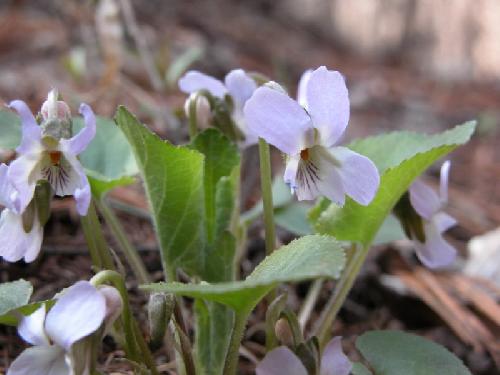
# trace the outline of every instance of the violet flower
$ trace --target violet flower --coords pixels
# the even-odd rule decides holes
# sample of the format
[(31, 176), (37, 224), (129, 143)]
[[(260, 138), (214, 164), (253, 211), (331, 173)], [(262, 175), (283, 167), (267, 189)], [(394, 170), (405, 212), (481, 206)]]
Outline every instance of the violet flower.
[(95, 135), (96, 129), (95, 117), (90, 107), (82, 103), (80, 107), (80, 112), (84, 118), (85, 126), (78, 134), (70, 138), (71, 130), (69, 126), (71, 122), (69, 109), (65, 103), (57, 100), (57, 91), (51, 90), (41, 112), (43, 120), (41, 126), (38, 125), (33, 115), (26, 104), (19, 100), (12, 101), (9, 106), (17, 111), (21, 118), (22, 126), (22, 138), (20, 146), (16, 150), (19, 156), (10, 165), (8, 173), (9, 181), (17, 191), (19, 195), (20, 211), (23, 211), (32, 200), (37, 181), (43, 179), (49, 182), (55, 194), (59, 196), (71, 195), (75, 196), (77, 212), (81, 215), (86, 216), (91, 196), (90, 187), (83, 168), (77, 157), (88, 145)]
[(279, 85), (273, 82), (258, 88), (250, 99), (245, 103), (244, 112), (247, 126), (249, 130), (287, 154), (287, 160), (284, 180), (296, 194), (299, 200), (311, 200), (321, 195), (342, 206), (345, 201), (346, 194), (362, 205), (368, 205), (374, 197), (379, 185), (379, 175), (376, 167), (371, 160), (345, 147), (336, 146), (348, 125), (349, 115), (349, 101), (347, 88), (343, 77), (338, 71), (329, 71), (323, 66), (313, 71), (306, 71), (299, 82), (298, 102), (289, 97)]
[(257, 85), (253, 78), (249, 76), (246, 72), (241, 69), (236, 69), (229, 72), (224, 78), (224, 82), (200, 72), (196, 71), (188, 71), (179, 81), (179, 87), (182, 92), (191, 94), (201, 90), (206, 90), (212, 95), (222, 100), (226, 95), (230, 95), (233, 101), (234, 107), (231, 115), (233, 120), (245, 137), (244, 146), (248, 146), (257, 143), (257, 136), (248, 131), (243, 113), (243, 109), (246, 102), (257, 88)]
[[(291, 375), (308, 375), (307, 370), (298, 357), (287, 346), (281, 346), (270, 351), (258, 365), (256, 369), (256, 375), (280, 375), (284, 374)], [(342, 350), (341, 341), (341, 337), (334, 337), (327, 345), (324, 350), (321, 360), (319, 375), (349, 375), (352, 368), (352, 364)]]
[(443, 239), (442, 233), (458, 223), (455, 219), (443, 211), (448, 199), (448, 179), (450, 166), (450, 162), (446, 161), (441, 167), (440, 176), (440, 192), (439, 196), (429, 186), (418, 180), (413, 183), (409, 189), (409, 195), (411, 204), (423, 221), (423, 226), (425, 238), (424, 242), (420, 241), (416, 238), (412, 238), (415, 245), (417, 256), (423, 264), (430, 268), (437, 268), (446, 266), (453, 262), (457, 253), (456, 249)]
[(24, 229), (22, 215), (19, 209), (20, 205), (18, 194), (9, 182), (7, 177), (8, 171), (8, 166), (4, 164), (0, 164), (0, 205), (5, 207), (1, 213), (0, 218), (0, 256), (5, 260), (9, 262), (15, 262), (23, 258), (27, 262), (31, 262), (36, 259), (40, 249), (43, 238), (43, 229), (39, 222), (36, 210), (34, 210), (34, 214), (33, 225), (28, 233)]
[[(117, 290), (107, 286), (105, 293), (94, 287), (89, 281), (79, 281), (64, 292), (57, 300), (53, 307), (46, 314), (46, 305), (42, 306), (32, 314), (23, 318), (18, 327), (18, 333), (26, 341), (34, 346), (24, 350), (15, 360), (7, 371), (7, 375), (26, 375), (30, 374), (45, 375), (58, 375), (89, 374), (90, 358), (91, 358), (89, 350), (75, 349), (79, 341), (101, 329), (103, 323), (111, 324), (111, 319), (116, 319), (117, 312), (112, 310), (121, 309), (121, 299)], [(114, 292), (110, 293), (110, 289), (114, 289)], [(118, 304), (116, 299), (120, 300)]]

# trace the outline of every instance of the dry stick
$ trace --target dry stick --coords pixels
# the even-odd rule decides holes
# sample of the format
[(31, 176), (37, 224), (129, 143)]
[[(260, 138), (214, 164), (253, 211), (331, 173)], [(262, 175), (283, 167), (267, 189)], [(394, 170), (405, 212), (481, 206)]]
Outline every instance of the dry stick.
[(163, 91), (164, 87), (164, 84), (155, 66), (153, 58), (145, 40), (136, 21), (133, 8), (129, 0), (121, 0), (120, 2), (126, 26), (135, 42), (140, 56), (147, 72), (149, 78), (154, 89), (159, 92)]

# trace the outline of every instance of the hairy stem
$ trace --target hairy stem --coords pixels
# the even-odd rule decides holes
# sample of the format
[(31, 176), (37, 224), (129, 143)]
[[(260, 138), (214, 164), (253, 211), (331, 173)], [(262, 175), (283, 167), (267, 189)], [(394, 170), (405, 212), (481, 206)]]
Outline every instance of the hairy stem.
[(96, 200), (96, 204), (98, 208), (119, 244), (139, 283), (144, 284), (151, 282), (149, 275), (135, 247), (131, 243), (127, 237), (121, 224), (113, 211), (105, 201), (104, 198), (100, 200)]
[(269, 255), (274, 251), (275, 245), (275, 235), (274, 212), (272, 192), (272, 176), (271, 171), (270, 148), (263, 138), (259, 138), (260, 173), (262, 196), (264, 212), (265, 238), (266, 254)]
[(224, 365), (223, 375), (236, 375), (238, 366), (239, 350), (240, 346), (243, 336), (249, 314), (250, 313), (245, 311), (243, 312), (236, 312), (228, 350), (225, 361), (225, 367)]
[(94, 205), (94, 199), (92, 199), (86, 216), (81, 217), (82, 226), (92, 260), (93, 265), (99, 270), (105, 269), (114, 271), (115, 267), (112, 256), (102, 230)]
[(336, 286), (334, 291), (321, 315), (313, 332), (318, 338), (320, 343), (320, 347), (324, 347), (330, 336), (330, 329), (347, 296), (353, 285), (359, 273), (368, 253), (369, 248), (368, 246), (364, 248), (354, 248), (355, 253), (352, 256), (349, 262)]

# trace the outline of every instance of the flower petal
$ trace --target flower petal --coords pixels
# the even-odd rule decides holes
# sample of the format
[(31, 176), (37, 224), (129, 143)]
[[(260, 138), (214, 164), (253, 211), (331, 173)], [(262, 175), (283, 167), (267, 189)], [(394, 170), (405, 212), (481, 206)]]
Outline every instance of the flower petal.
[(333, 159), (327, 150), (322, 146), (317, 146), (307, 149), (307, 157), (300, 161), (297, 173), (296, 183), (297, 187), (296, 192), (298, 200), (311, 200), (323, 195), (338, 205), (343, 205), (345, 200), (345, 189), (340, 175), (337, 170), (337, 161)]
[(57, 301), (47, 315), (45, 329), (49, 337), (58, 345), (69, 351), (72, 344), (94, 332), (100, 327), (106, 314), (106, 302), (104, 297), (96, 288), (86, 281), (79, 281), (68, 289)]
[(20, 322), (18, 326), (18, 332), (21, 337), (27, 342), (33, 345), (50, 345), (49, 340), (45, 333), (44, 326), (45, 319), (46, 313), (46, 309), (44, 303), (37, 310), (30, 315), (23, 317)]
[(318, 129), (320, 133), (321, 144), (326, 147), (332, 146), (339, 140), (348, 124), (350, 112), (348, 93), (344, 78), (339, 72), (328, 70), (323, 66), (311, 73), (306, 86), (306, 94), (307, 110), (311, 117), (314, 128)]
[(417, 241), (414, 241), (417, 256), (424, 265), (432, 269), (444, 267), (450, 265), (455, 260), (457, 251), (454, 247), (444, 240), (440, 231), (435, 222), (424, 222), (424, 228), (426, 239), (425, 243), (421, 243)]
[(37, 346), (26, 349), (21, 353), (11, 365), (7, 372), (7, 375), (70, 375), (71, 371), (68, 365), (66, 364), (64, 351), (61, 348), (54, 346)]
[(29, 153), (21, 155), (10, 164), (7, 174), (10, 183), (18, 193), (18, 206), (19, 212), (22, 212), (31, 201), (33, 197), (37, 181), (41, 179), (42, 177), (40, 165), (41, 153), (36, 152), (34, 153)]
[[(61, 149), (64, 154), (64, 162), (68, 162), (66, 166), (61, 163), (61, 167), (65, 167), (67, 179), (63, 185), (60, 185), (60, 190), (53, 186), (56, 195), (62, 196), (69, 195), (73, 195), (75, 199), (77, 211), (81, 216), (85, 216), (87, 213), (91, 198), (91, 192), (89, 183), (83, 167), (77, 157), (67, 150)], [(59, 146), (64, 146), (65, 144)]]
[(285, 171), (283, 176), (285, 184), (287, 184), (291, 189), (292, 195), (297, 188), (297, 176), (300, 160), (301, 162), (300, 154), (298, 155), (289, 156), (287, 160)]
[(441, 209), (441, 203), (438, 195), (427, 185), (419, 180), (415, 180), (409, 189), (410, 197), (410, 201), (413, 207), (420, 216), (427, 220), (431, 220), (432, 216)]
[(197, 91), (204, 90), (209, 91), (211, 95), (219, 98), (223, 98), (226, 94), (227, 90), (223, 83), (219, 80), (198, 71), (188, 71), (184, 76), (180, 78), (178, 83), (181, 91), (189, 94)]
[(2, 163), (0, 166), (0, 205), (8, 208), (13, 211), (19, 212), (14, 198), (17, 196), (17, 191), (16, 193), (13, 187), (8, 179), (8, 166)]
[(270, 351), (258, 365), (256, 369), (256, 375), (307, 375), (307, 370), (297, 356), (287, 347), (282, 346)]
[(0, 255), (5, 260), (9, 262), (14, 262), (18, 261), (24, 257), (26, 262), (31, 262), (36, 258), (40, 250), (43, 234), (43, 230), (39, 224), (38, 218), (36, 218), (31, 232), (27, 233), (23, 230), (22, 216), (6, 208), (2, 212), (0, 216)]
[(299, 81), (298, 87), (297, 90), (297, 100), (299, 104), (307, 110), (308, 109), (307, 98), (306, 89), (310, 78), (313, 71), (312, 69), (307, 69), (302, 75)]
[(225, 78), (225, 85), (229, 93), (234, 101), (235, 107), (242, 109), (246, 101), (252, 96), (253, 92), (257, 89), (257, 85), (255, 81), (241, 69), (236, 69), (228, 73)]
[(69, 139), (61, 139), (59, 142), (61, 146), (62, 143), (64, 149), (70, 152), (74, 155), (78, 155), (86, 149), (88, 145), (93, 139), (96, 133), (96, 121), (95, 116), (91, 108), (87, 104), (83, 103), (80, 106), (79, 113), (83, 116), (85, 125), (76, 135)]
[(450, 160), (446, 160), (441, 167), (440, 174), (440, 197), (442, 204), (446, 204), (448, 201), (448, 188), (449, 172), (451, 164)]
[(331, 154), (340, 164), (337, 170), (341, 177), (346, 194), (361, 205), (368, 205), (373, 199), (379, 187), (380, 179), (378, 171), (375, 165), (370, 159), (351, 150), (345, 147), (335, 147), (328, 149)]
[(456, 219), (449, 215), (444, 212), (437, 212), (432, 219), (436, 226), (440, 232), (443, 232), (449, 229), (457, 224), (457, 223)]
[(327, 345), (324, 350), (321, 361), (321, 366), (320, 375), (349, 375), (352, 368), (352, 365), (347, 356), (343, 352), (341, 344), (341, 337), (337, 336), (332, 339)]
[(41, 129), (38, 125), (35, 118), (26, 103), (20, 100), (13, 100), (9, 105), (9, 107), (15, 109), (19, 115), (21, 119), (22, 133), (22, 137), (20, 145), (18, 146), (16, 150), (19, 154), (23, 154), (30, 151), (34, 145), (39, 145), (41, 140)]
[(306, 147), (306, 133), (311, 127), (310, 118), (302, 107), (287, 95), (269, 87), (261, 87), (256, 90), (252, 96), (246, 103), (244, 109), (244, 114), (246, 121), (246, 125), (249, 131), (257, 135), (287, 154), (292, 155), (298, 154), (300, 150)]

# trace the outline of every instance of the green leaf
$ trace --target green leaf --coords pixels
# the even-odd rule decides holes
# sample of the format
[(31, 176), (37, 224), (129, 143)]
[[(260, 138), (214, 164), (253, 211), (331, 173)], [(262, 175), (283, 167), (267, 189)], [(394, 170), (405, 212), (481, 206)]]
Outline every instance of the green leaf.
[[(205, 156), (204, 173), (204, 188), (207, 232), (208, 242), (211, 243), (215, 240), (216, 234), (220, 234), (227, 229), (234, 207), (234, 185), (233, 180), (227, 178), (221, 181), (225, 177), (229, 177), (235, 169), (239, 167), (240, 159), (237, 146), (216, 129), (208, 129), (196, 136), (191, 146)], [(216, 232), (216, 225), (220, 226)], [(216, 212), (218, 208), (221, 212)]]
[(0, 110), (0, 149), (15, 149), (19, 145), (21, 138), (21, 130), (20, 119), (14, 112), (6, 110)]
[(373, 375), (371, 371), (365, 367), (362, 363), (358, 362), (356, 362), (352, 363), (353, 366), (351, 371), (352, 375)]
[[(80, 160), (85, 168), (93, 172), (95, 176), (101, 176), (106, 180), (119, 180), (125, 176), (133, 176), (137, 174), (138, 170), (132, 150), (123, 133), (116, 126), (112, 120), (97, 116), (96, 118), (97, 128), (95, 137), (84, 152), (79, 156)], [(76, 134), (83, 126), (83, 119), (80, 117), (73, 117), (73, 133)]]
[(407, 132), (397, 132), (353, 142), (349, 147), (353, 150), (368, 157), (375, 162), (381, 175), (380, 187), (373, 201), (367, 206), (360, 205), (349, 198), (343, 207), (339, 207), (334, 204), (330, 204), (326, 199), (321, 199), (314, 209), (310, 211), (310, 218), (315, 230), (319, 233), (332, 235), (341, 240), (354, 241), (359, 242), (366, 246), (370, 244), (385, 219), (401, 196), (409, 187), (415, 178), (425, 171), (433, 163), (453, 150), (458, 146), (467, 142), (473, 133), (475, 126), (475, 122), (469, 122), (444, 132), (432, 136)]
[(374, 370), (375, 375), (471, 375), (470, 371), (465, 367), (463, 362), (442, 346), (416, 335), (406, 333), (399, 331), (372, 331), (364, 334), (357, 339), (356, 346)]
[(276, 224), (292, 233), (299, 235), (306, 235), (312, 233), (312, 229), (310, 224), (307, 219), (307, 214), (311, 207), (310, 205), (302, 202), (296, 202), (294, 201), (280, 208), (275, 209), (274, 215)]
[(153, 291), (170, 292), (180, 295), (213, 301), (230, 306), (239, 313), (249, 311), (271, 290), (281, 282), (296, 282), (309, 279), (320, 278), (338, 278), (345, 264), (345, 254), (339, 243), (333, 237), (317, 235), (312, 235), (300, 238), (277, 250), (263, 260), (247, 278), (243, 281), (211, 284), (207, 283), (196, 284), (166, 283), (151, 284), (142, 286), (143, 289)]
[(234, 312), (228, 307), (214, 302), (198, 299), (194, 303), (196, 319), (196, 355), (197, 373), (208, 375), (218, 375), (223, 373), (224, 361), (229, 344), (230, 334), (233, 326), (234, 316)]
[(100, 199), (109, 191), (116, 187), (129, 185), (135, 183), (135, 178), (131, 176), (123, 176), (120, 178), (114, 179), (110, 179), (100, 175), (92, 171), (87, 170), (86, 172), (89, 182), (93, 196)]
[(390, 243), (399, 240), (405, 239), (406, 237), (397, 218), (391, 214), (386, 217), (386, 218), (379, 229), (373, 241), (373, 245), (380, 245)]
[(163, 267), (166, 272), (173, 273), (177, 267), (183, 268), (188, 272), (198, 274), (206, 267), (206, 254), (199, 249), (205, 246), (203, 171), (204, 156), (197, 151), (182, 147), (178, 147), (162, 140), (143, 125), (124, 107), (119, 107), (115, 116), (115, 121), (126, 137), (131, 146), (144, 182), (146, 192), (151, 209), (162, 254)]
[(19, 280), (0, 284), (0, 324), (12, 324), (12, 316), (8, 313), (11, 311), (19, 308), (28, 304), (30, 298), (33, 291), (33, 288), (30, 282), (22, 279)]

